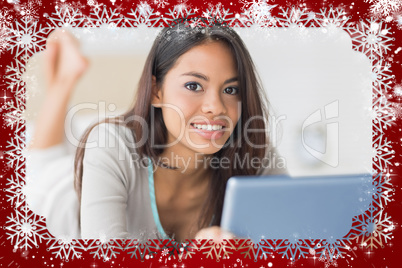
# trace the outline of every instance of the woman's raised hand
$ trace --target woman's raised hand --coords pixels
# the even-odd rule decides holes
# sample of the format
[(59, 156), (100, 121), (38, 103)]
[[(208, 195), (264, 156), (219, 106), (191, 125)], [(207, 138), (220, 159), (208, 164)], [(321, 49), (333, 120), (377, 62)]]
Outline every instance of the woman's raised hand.
[(32, 140), (28, 146), (31, 149), (43, 149), (63, 143), (65, 130), (64, 129), (64, 124), (67, 107), (72, 93), (78, 80), (88, 67), (88, 60), (79, 52), (79, 43), (71, 34), (64, 30), (55, 30), (49, 35), (44, 53), (44, 68), (47, 85), (46, 96), (36, 121), (35, 129)]
[(44, 58), (44, 62), (47, 86), (51, 90), (58, 90), (59, 94), (62, 89), (70, 93), (73, 89), (80, 76), (84, 73), (88, 66), (88, 61), (81, 53), (79, 49), (79, 44), (78, 40), (74, 38), (72, 34), (64, 30), (58, 29), (50, 34), (48, 38)]

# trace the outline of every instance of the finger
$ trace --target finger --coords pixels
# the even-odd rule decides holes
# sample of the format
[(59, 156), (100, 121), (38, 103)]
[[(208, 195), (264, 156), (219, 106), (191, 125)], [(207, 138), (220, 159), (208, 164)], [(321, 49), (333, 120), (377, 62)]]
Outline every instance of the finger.
[(49, 41), (51, 42), (47, 42), (46, 49), (44, 52), (44, 69), (48, 85), (49, 85), (54, 81), (55, 75), (57, 71), (59, 48), (58, 43), (53, 41)]

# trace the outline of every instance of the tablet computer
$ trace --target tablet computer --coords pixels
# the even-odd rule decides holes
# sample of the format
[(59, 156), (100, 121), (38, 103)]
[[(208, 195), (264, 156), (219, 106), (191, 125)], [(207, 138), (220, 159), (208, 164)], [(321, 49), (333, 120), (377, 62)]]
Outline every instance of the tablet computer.
[(368, 208), (372, 200), (373, 187), (372, 182), (372, 176), (368, 174), (356, 175), (326, 176), (292, 178), (284, 175), (274, 176), (246, 176), (230, 178), (227, 184), (222, 215), (221, 227), (241, 238), (249, 238), (258, 243), (262, 239), (286, 239), (290, 240), (307, 239), (326, 239), (331, 242), (344, 237), (351, 230), (353, 217), (364, 213)]

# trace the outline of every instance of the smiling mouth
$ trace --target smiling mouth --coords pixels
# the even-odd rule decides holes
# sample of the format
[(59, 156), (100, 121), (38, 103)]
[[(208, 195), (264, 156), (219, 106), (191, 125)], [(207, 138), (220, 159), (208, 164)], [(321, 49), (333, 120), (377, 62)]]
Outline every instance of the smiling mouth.
[(213, 131), (217, 131), (222, 130), (225, 128), (223, 125), (219, 125), (215, 124), (214, 125), (208, 124), (195, 124), (193, 123), (190, 125), (199, 130)]

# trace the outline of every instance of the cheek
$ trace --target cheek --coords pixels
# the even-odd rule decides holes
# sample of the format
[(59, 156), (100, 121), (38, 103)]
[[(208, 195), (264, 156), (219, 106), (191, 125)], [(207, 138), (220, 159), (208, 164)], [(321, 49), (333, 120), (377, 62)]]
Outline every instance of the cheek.
[(228, 115), (231, 119), (234, 125), (237, 123), (241, 116), (242, 107), (240, 101), (231, 101), (233, 102), (228, 103)]
[[(188, 120), (192, 115), (195, 110), (196, 103), (190, 99), (185, 99), (178, 97), (172, 101), (164, 103), (164, 107), (162, 109), (163, 116), (165, 123), (167, 127), (176, 128), (179, 132), (180, 126), (184, 127)], [(170, 129), (173, 130), (175, 129)]]

